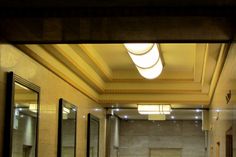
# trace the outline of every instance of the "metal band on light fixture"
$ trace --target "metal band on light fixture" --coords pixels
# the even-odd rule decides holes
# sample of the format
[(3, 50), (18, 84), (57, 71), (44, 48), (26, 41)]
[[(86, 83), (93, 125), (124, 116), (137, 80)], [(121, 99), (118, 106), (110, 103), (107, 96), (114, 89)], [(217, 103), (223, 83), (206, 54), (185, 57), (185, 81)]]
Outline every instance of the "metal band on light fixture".
[(149, 79), (153, 79), (158, 77), (161, 73), (163, 69), (163, 67), (160, 57), (158, 61), (153, 67), (149, 68), (144, 69), (146, 68), (141, 68), (136, 66), (136, 67), (138, 70), (141, 76), (142, 75), (144, 78)]
[(136, 67), (141, 75), (145, 78), (149, 79), (153, 79), (159, 76), (161, 73), (163, 69), (163, 65), (161, 59), (159, 51), (157, 44), (151, 44), (145, 43), (147, 44), (125, 44), (126, 49), (127, 47), (128, 53), (129, 55), (136, 66)]
[(133, 61), (136, 66), (143, 68), (149, 68), (151, 67), (158, 61), (159, 57), (159, 52), (156, 44), (154, 44), (154, 46), (150, 50), (145, 53), (141, 55), (136, 55), (132, 53), (128, 52), (129, 55)]

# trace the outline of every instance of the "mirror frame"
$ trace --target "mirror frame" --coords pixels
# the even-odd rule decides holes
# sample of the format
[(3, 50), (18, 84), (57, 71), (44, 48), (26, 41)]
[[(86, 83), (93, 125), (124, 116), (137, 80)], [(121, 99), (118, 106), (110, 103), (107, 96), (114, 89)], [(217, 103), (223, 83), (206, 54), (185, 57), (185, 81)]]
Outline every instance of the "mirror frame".
[(13, 130), (14, 110), (14, 105), (15, 86), (15, 82), (16, 82), (24, 86), (37, 93), (38, 94), (37, 101), (37, 114), (36, 129), (35, 148), (35, 157), (39, 156), (38, 155), (38, 143), (39, 125), (39, 121), (40, 101), (40, 87), (32, 83), (17, 75), (12, 72), (8, 72), (7, 75), (6, 95), (5, 114), (5, 120), (4, 139), (4, 149), (3, 153), (4, 157), (11, 157), (12, 155), (12, 144)]
[(57, 152), (57, 157), (63, 157), (61, 156), (62, 154), (61, 155), (62, 149), (62, 126), (63, 110), (63, 104), (66, 103), (71, 105), (69, 106), (73, 106), (71, 107), (76, 108), (75, 121), (76, 121), (75, 126), (75, 137), (74, 141), (75, 145), (74, 152), (74, 157), (76, 157), (76, 149), (77, 141), (76, 143), (77, 139), (76, 141), (77, 137), (77, 114), (78, 110), (77, 106), (74, 105), (70, 103), (62, 98), (60, 98), (59, 101), (58, 119), (58, 137)]
[(87, 157), (90, 157), (90, 137), (91, 139), (90, 134), (90, 130), (91, 120), (93, 120), (97, 122), (98, 124), (98, 144), (97, 148), (98, 146), (97, 150), (98, 149), (97, 153), (97, 157), (99, 157), (99, 153), (100, 151), (99, 149), (100, 145), (99, 146), (100, 140), (99, 142), (100, 138), (100, 122), (99, 118), (95, 116), (90, 113), (88, 114), (87, 127)]

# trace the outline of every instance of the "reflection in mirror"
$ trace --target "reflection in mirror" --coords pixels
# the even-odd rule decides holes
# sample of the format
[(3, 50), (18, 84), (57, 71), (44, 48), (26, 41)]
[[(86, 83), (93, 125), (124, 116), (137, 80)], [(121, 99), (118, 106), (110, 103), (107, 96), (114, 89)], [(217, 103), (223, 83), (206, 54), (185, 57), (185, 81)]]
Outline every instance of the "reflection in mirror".
[(9, 157), (37, 157), (37, 133), (38, 127), (39, 93), (39, 87), (36, 86), (23, 79), (17, 76), (12, 73), (8, 73), (8, 86), (11, 89), (7, 89), (7, 102), (6, 106), (7, 112), (6, 116), (7, 120), (6, 121), (8, 124), (6, 130), (6, 136), (7, 144), (4, 156)]
[(87, 137), (88, 135), (87, 142), (87, 157), (99, 157), (99, 126), (100, 128), (99, 123), (99, 119), (96, 117), (90, 114), (88, 114), (88, 126)]
[(62, 99), (60, 99), (59, 102), (59, 113), (58, 138), (58, 157), (75, 157), (76, 155), (76, 132), (77, 114), (77, 107), (73, 105)]

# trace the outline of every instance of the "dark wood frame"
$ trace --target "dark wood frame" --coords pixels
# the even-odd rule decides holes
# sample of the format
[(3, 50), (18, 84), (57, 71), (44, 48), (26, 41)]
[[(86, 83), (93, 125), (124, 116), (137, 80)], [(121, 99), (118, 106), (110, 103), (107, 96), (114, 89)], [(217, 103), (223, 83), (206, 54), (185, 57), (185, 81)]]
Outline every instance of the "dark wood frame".
[(38, 94), (37, 101), (37, 111), (36, 126), (36, 130), (35, 149), (35, 157), (39, 156), (38, 155), (38, 147), (39, 121), (40, 101), (40, 87), (24, 79), (17, 75), (12, 72), (8, 72), (7, 75), (7, 82), (6, 95), (5, 114), (5, 120), (4, 139), (4, 151), (3, 156), (6, 157), (11, 157), (12, 153), (12, 140), (13, 128), (14, 112), (13, 114), (14, 108), (14, 99), (15, 91), (14, 93), (15, 86), (15, 82), (20, 84), (24, 86), (37, 93)]
[(233, 131), (233, 127), (232, 126), (226, 131), (225, 138), (226, 138), (225, 145), (225, 153), (226, 157), (233, 157), (233, 137), (232, 133)]
[(58, 119), (58, 137), (57, 152), (57, 157), (63, 157), (61, 156), (62, 154), (61, 155), (62, 147), (62, 137), (61, 139), (62, 133), (62, 127), (63, 111), (63, 107), (64, 103), (69, 104), (71, 107), (76, 109), (75, 118), (75, 137), (74, 141), (75, 145), (74, 152), (74, 157), (76, 157), (76, 145), (77, 141), (76, 143), (77, 135), (77, 106), (74, 105), (70, 103), (62, 98), (60, 98), (59, 101)]
[(98, 124), (98, 144), (97, 148), (98, 146), (97, 151), (98, 149), (97, 153), (97, 157), (99, 157), (99, 151), (100, 153), (99, 149), (99, 145), (100, 133), (100, 123), (99, 118), (98, 118), (90, 113), (88, 114), (87, 127), (87, 157), (90, 157), (90, 130), (91, 120), (93, 120), (97, 122)]

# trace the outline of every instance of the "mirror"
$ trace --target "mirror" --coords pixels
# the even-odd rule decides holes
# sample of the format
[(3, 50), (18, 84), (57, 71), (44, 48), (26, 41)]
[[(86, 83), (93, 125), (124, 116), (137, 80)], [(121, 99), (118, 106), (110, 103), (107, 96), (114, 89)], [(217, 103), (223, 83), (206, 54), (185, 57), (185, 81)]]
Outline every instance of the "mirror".
[(87, 135), (87, 157), (99, 157), (99, 126), (100, 128), (99, 123), (99, 119), (91, 114), (88, 114), (88, 118)]
[(4, 157), (37, 157), (37, 150), (38, 128), (39, 106), (39, 98), (40, 88), (24, 79), (16, 75), (12, 72), (7, 74), (7, 86), (6, 109), (5, 131), (4, 142)]
[(58, 157), (75, 157), (76, 155), (76, 137), (77, 111), (77, 107), (71, 104), (63, 99), (60, 99), (59, 102), (59, 110), (58, 129)]

